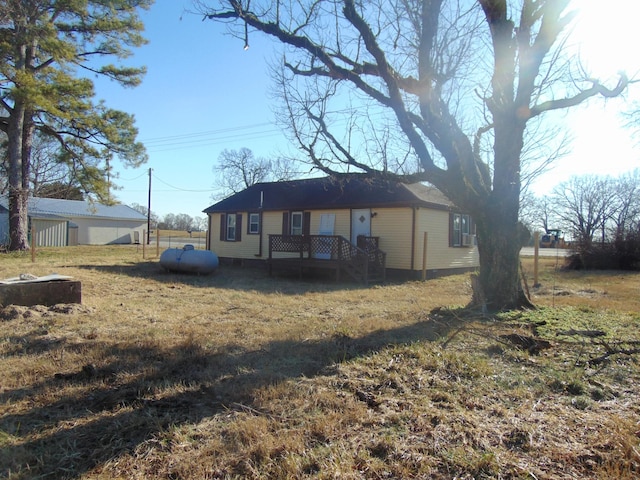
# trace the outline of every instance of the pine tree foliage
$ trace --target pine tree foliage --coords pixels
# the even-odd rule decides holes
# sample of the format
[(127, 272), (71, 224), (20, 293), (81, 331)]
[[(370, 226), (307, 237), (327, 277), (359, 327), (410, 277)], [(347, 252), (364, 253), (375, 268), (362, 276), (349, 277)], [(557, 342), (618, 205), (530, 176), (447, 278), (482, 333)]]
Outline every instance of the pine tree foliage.
[(134, 87), (139, 84), (145, 72), (144, 68), (127, 66), (125, 60), (131, 53), (131, 49), (144, 44), (143, 25), (139, 17), (140, 9), (148, 9), (154, 0), (7, 0), (0, 5), (0, 103), (6, 115), (0, 116), (0, 128), (7, 136), (7, 155), (10, 216), (10, 249), (17, 250), (28, 248), (26, 230), (27, 221), (26, 200), (29, 194), (29, 176), (31, 164), (31, 150), (36, 132), (57, 142), (62, 153), (59, 158), (73, 172), (83, 190), (108, 203), (110, 199), (107, 181), (111, 161), (117, 158), (126, 165), (137, 166), (147, 160), (144, 146), (136, 140), (137, 132), (132, 115), (111, 109), (104, 102), (96, 101), (93, 80), (96, 76), (110, 79), (125, 87)]

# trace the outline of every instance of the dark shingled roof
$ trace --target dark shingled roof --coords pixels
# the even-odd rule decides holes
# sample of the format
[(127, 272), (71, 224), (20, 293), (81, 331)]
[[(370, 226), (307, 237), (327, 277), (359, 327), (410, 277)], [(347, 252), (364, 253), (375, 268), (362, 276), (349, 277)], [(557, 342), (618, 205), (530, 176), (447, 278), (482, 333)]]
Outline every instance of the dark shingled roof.
[(290, 181), (263, 183), (258, 183), (219, 202), (205, 209), (204, 213), (248, 211), (261, 209), (265, 211), (286, 210), (301, 210), (382, 207), (411, 207), (418, 206), (449, 210), (453, 205), (442, 193), (433, 187), (418, 183), (409, 185), (385, 179), (368, 177), (361, 174), (351, 174), (338, 177), (327, 177)]

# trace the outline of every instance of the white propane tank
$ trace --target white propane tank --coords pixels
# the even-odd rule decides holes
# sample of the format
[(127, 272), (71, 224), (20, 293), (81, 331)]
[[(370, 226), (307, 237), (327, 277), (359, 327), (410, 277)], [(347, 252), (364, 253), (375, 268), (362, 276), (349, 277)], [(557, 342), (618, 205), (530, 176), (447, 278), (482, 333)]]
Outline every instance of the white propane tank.
[(179, 272), (203, 274), (209, 274), (215, 271), (219, 265), (219, 261), (216, 254), (208, 250), (195, 250), (194, 245), (188, 244), (181, 248), (169, 248), (162, 253), (159, 260), (160, 264), (165, 270)]

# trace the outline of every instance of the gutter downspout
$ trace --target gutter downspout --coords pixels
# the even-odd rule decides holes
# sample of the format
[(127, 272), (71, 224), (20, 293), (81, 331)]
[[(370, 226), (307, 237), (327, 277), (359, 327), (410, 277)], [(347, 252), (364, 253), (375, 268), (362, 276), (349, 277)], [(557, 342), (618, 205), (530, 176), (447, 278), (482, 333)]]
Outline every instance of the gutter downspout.
[(263, 213), (261, 210), (259, 213), (259, 224), (260, 226), (258, 252), (255, 256), (261, 258), (262, 258), (263, 254)]
[(262, 258), (263, 254), (263, 213), (264, 195), (264, 191), (261, 191), (260, 194), (259, 217), (259, 246), (258, 253), (254, 256)]

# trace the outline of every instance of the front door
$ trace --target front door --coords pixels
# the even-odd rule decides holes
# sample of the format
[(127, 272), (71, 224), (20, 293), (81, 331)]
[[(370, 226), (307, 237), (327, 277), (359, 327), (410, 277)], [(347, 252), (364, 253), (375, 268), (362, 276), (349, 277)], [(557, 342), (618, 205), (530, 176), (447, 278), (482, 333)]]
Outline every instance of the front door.
[(354, 209), (351, 213), (351, 240), (352, 244), (357, 245), (357, 237), (360, 235), (371, 236), (371, 209)]

